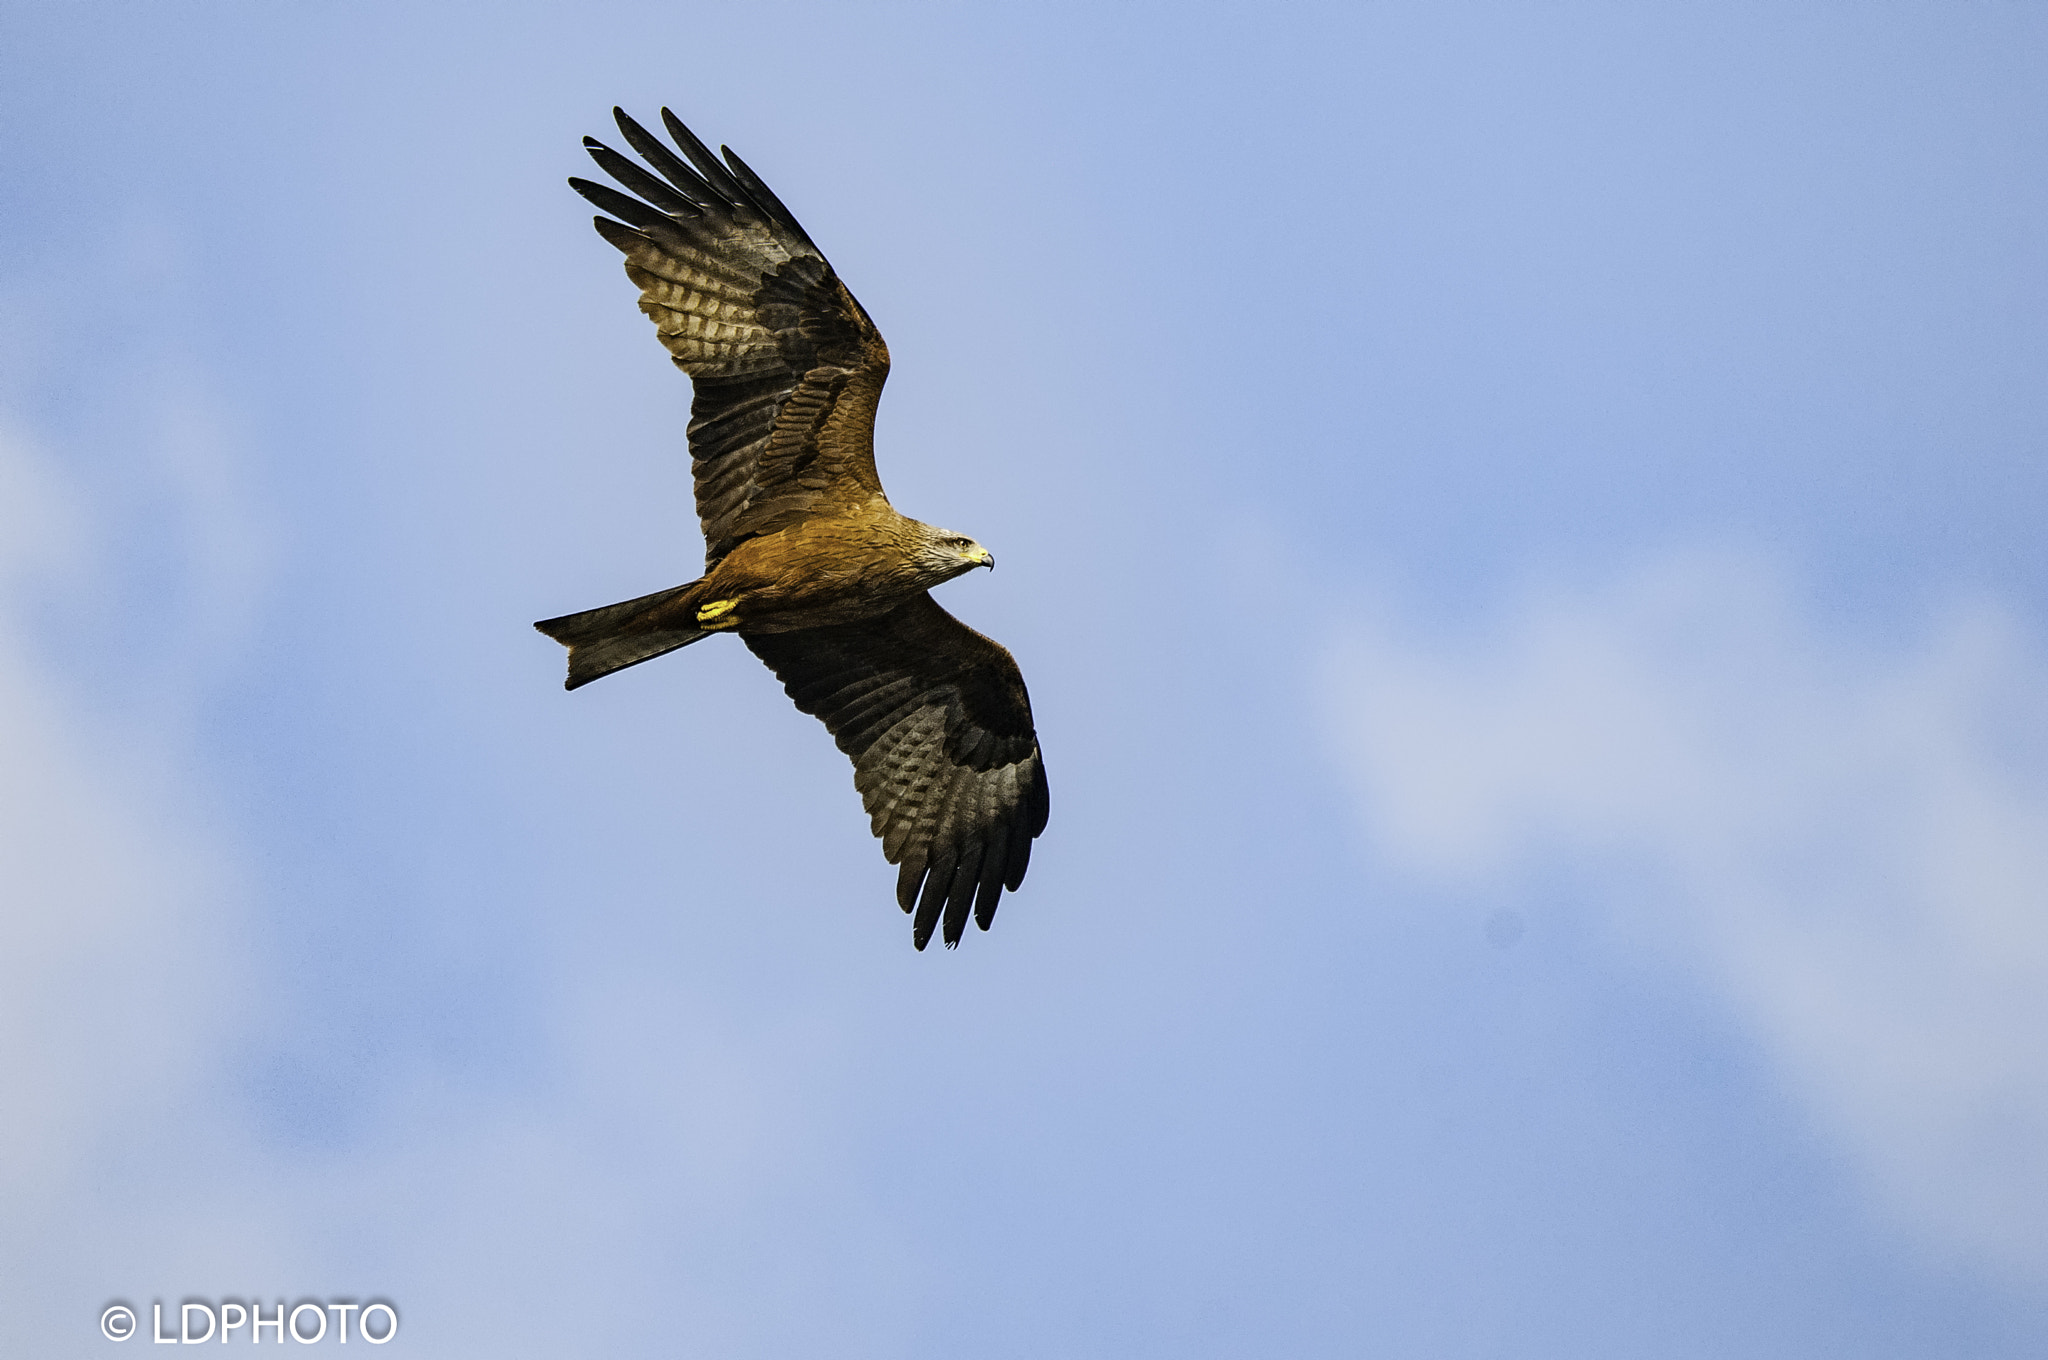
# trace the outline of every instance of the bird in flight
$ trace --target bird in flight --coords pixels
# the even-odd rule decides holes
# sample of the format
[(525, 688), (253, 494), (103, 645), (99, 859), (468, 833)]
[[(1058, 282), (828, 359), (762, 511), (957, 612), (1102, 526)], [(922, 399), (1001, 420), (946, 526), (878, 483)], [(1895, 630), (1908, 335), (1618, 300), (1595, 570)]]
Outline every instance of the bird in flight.
[(788, 209), (728, 147), (719, 159), (666, 108), (661, 117), (681, 156), (617, 108), (619, 131), (654, 173), (591, 137), (583, 145), (599, 166), (629, 193), (576, 177), (568, 183), (605, 213), (594, 226), (616, 248), (663, 345), (695, 386), (688, 433), (696, 503), (707, 548), (703, 577), (633, 600), (538, 622), (537, 629), (568, 647), (568, 690), (719, 633), (733, 633), (774, 672), (800, 710), (820, 718), (854, 766), (854, 780), (887, 861), (898, 866), (897, 901), (913, 918), (913, 945), (922, 951), (937, 927), (948, 947), (957, 946), (969, 915), (986, 931), (1005, 889), (1017, 890), (1048, 815), (1048, 790), (1025, 684), (1011, 653), (940, 608), (929, 589), (995, 560), (975, 539), (900, 515), (886, 498), (874, 463), (872, 425), (890, 361), (881, 334)]

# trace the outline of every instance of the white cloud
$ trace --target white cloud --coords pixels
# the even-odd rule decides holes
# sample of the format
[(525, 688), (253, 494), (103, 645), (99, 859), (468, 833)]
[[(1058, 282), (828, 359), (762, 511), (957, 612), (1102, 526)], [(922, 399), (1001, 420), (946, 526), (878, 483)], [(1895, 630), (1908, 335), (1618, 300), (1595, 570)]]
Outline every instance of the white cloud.
[[(97, 1311), (112, 1298), (142, 1304), (245, 1290), (329, 1293), (385, 1288), (423, 1320), (411, 1343), (442, 1355), (532, 1353), (599, 1339), (662, 1349), (666, 1319), (631, 1308), (605, 1309), (596, 1321), (547, 1300), (659, 1296), (727, 1354), (757, 1353), (764, 1335), (828, 1345), (826, 1318), (888, 1330), (909, 1313), (887, 1214), (842, 1188), (838, 1146), (808, 1096), (825, 1030), (813, 1025), (738, 1034), (688, 1005), (659, 961), (629, 978), (615, 959), (560, 959), (542, 1021), (559, 1050), (527, 1068), (549, 1072), (545, 1098), (476, 1081), (423, 1053), (394, 1046), (376, 1102), (386, 1114), (338, 1148), (282, 1145), (253, 1118), (242, 1062), (292, 1039), (293, 1012), (270, 989), (291, 984), (274, 951), (276, 909), (242, 870), (233, 831), (214, 816), (193, 720), (259, 586), (262, 540), (200, 399), (158, 391), (146, 402), (154, 444), (129, 452), (175, 545), (174, 627), (152, 619), (153, 650), (126, 636), (92, 654), (119, 656), (122, 673), (81, 699), (59, 640), (78, 635), (54, 611), (102, 602), (121, 573), (121, 530), (134, 513), (127, 486), (96, 486), (0, 418), (0, 1054), (0, 1279), (13, 1306), (0, 1309), (0, 1353), (53, 1354), (97, 1345)], [(824, 1263), (785, 1244), (821, 1238), (845, 1249)], [(767, 1298), (781, 1320), (765, 1330), (757, 1312)], [(649, 1079), (648, 1046), (664, 1055)]]
[[(105, 528), (34, 440), (0, 424), (0, 855), (7, 906), (0, 913), (0, 1207), (0, 1273), (17, 1289), (112, 1291), (139, 1285), (136, 1268), (186, 1258), (229, 1204), (192, 1215), (176, 1187), (181, 1174), (230, 1158), (236, 1149), (225, 1119), (208, 1113), (214, 1052), (244, 997), (247, 950), (236, 943), (241, 893), (229, 854), (199, 824), (205, 793), (180, 777), (176, 738), (161, 731), (162, 703), (142, 703), (147, 716), (94, 710), (76, 701), (33, 623), (91, 588)], [(91, 1319), (34, 1317), (15, 1312), (0, 1337), (37, 1348), (90, 1327)], [(51, 1335), (37, 1329), (54, 1320), (70, 1326)]]
[(1834, 635), (1800, 608), (1781, 571), (1740, 556), (1671, 559), (1607, 589), (1533, 592), (1489, 636), (1429, 640), (1383, 616), (1357, 627), (1331, 651), (1325, 689), (1376, 849), (1424, 880), (1461, 889), (1510, 892), (1536, 869), (1562, 863), (1609, 883), (1615, 929), (1696, 960), (1896, 1214), (1932, 1237), (2022, 1279), (2048, 1283), (2048, 921), (2048, 663), (2013, 617), (1988, 605), (1957, 606), (1913, 644), (1879, 651)]

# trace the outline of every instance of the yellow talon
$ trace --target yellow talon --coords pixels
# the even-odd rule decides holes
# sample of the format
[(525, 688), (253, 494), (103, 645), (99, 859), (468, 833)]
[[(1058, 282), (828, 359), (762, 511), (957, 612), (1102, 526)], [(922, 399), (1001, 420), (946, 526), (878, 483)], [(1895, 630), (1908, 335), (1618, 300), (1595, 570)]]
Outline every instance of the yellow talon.
[(735, 626), (737, 620), (730, 620), (722, 624), (717, 621), (735, 609), (740, 602), (737, 598), (711, 602), (700, 607), (696, 613), (696, 620), (699, 626), (708, 630)]

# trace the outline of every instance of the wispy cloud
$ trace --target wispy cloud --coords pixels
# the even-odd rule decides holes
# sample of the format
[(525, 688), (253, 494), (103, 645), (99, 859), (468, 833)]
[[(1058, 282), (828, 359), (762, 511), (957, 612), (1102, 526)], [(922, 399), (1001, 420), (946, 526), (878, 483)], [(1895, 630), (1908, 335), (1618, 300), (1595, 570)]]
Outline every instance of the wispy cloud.
[[(137, 568), (123, 557), (130, 489), (72, 473), (57, 443), (0, 423), (0, 894), (0, 1275), (21, 1307), (0, 1308), (0, 1351), (48, 1354), (94, 1341), (96, 1312), (111, 1298), (219, 1297), (238, 1290), (389, 1290), (404, 1307), (444, 1320), (436, 1354), (506, 1354), (506, 1345), (577, 1344), (596, 1324), (568, 1313), (528, 1325), (515, 1310), (478, 1318), (479, 1299), (611, 1289), (688, 1304), (695, 1328), (737, 1355), (759, 1352), (763, 1297), (786, 1319), (774, 1337), (854, 1316), (886, 1330), (907, 1304), (888, 1272), (844, 1263), (901, 1259), (869, 1248), (886, 1218), (832, 1177), (842, 1155), (806, 1091), (824, 1035), (805, 1025), (741, 1035), (684, 1001), (658, 963), (629, 981), (614, 959), (563, 959), (544, 1022), (559, 1042), (543, 1095), (511, 1093), (397, 1043), (377, 1043), (390, 1068), (371, 1097), (385, 1114), (333, 1145), (283, 1143), (266, 1131), (248, 1096), (250, 1056), (304, 1041), (279, 993), (292, 981), (279, 933), (315, 928), (269, 897), (218, 806), (193, 711), (211, 700), (262, 585), (262, 528), (201, 391), (138, 383), (134, 423), (155, 441), (128, 451), (171, 531), (148, 602), (177, 611), (129, 634), (109, 586)], [(664, 1348), (664, 1321), (624, 1309), (602, 1322), (607, 1344)], [(72, 678), (111, 655), (120, 673), (81, 696)], [(820, 1235), (845, 1245), (842, 1260), (787, 1246)], [(560, 1337), (507, 1337), (512, 1325), (558, 1327)], [(473, 1326), (450, 1336), (445, 1320), (467, 1310)]]
[(1390, 613), (1359, 623), (1331, 650), (1323, 684), (1376, 852), (1423, 880), (1463, 890), (1505, 893), (1559, 863), (1606, 887), (1610, 922), (1630, 939), (1656, 942), (1693, 961), (1773, 1056), (1820, 1126), (1854, 1157), (1891, 1210), (1935, 1239), (2020, 1278), (2048, 1282), (2048, 1001), (2048, 669), (2039, 644), (2009, 613), (1987, 603), (1957, 604), (1909, 644), (1875, 648), (1831, 630), (1800, 603), (1783, 570), (1743, 555), (1695, 555), (1668, 560), (1600, 589), (1533, 591), (1481, 637), (1425, 637)]
[[(35, 621), (92, 589), (106, 548), (106, 525), (41, 445), (15, 426), (0, 425), (0, 850), (9, 909), (0, 913), (0, 1083), (8, 1094), (0, 1125), (0, 1271), (22, 1289), (108, 1291), (140, 1284), (135, 1266), (179, 1260), (235, 1210), (230, 1196), (200, 1208), (198, 1166), (218, 1167), (236, 1154), (232, 1125), (219, 1110), (212, 1070), (217, 1045), (250, 995), (247, 941), (237, 929), (243, 895), (230, 851), (204, 826), (205, 791), (180, 778), (182, 718), (164, 729), (160, 701), (113, 713), (79, 701), (48, 641), (66, 630), (36, 628)], [(19, 1315), (4, 1331), (14, 1342), (47, 1345), (59, 1337), (19, 1332), (53, 1320)], [(211, 602), (220, 592), (208, 573), (197, 591)], [(187, 486), (196, 504), (216, 501), (197, 483)]]

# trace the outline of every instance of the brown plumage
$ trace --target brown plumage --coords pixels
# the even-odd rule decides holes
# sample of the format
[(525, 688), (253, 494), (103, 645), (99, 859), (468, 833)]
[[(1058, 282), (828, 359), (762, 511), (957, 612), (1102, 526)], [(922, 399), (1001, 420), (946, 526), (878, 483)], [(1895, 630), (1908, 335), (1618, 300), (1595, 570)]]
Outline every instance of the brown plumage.
[(855, 783), (889, 862), (900, 866), (896, 893), (921, 951), (938, 925), (948, 947), (957, 945), (969, 915), (987, 930), (1003, 890), (1018, 888), (1048, 813), (1047, 787), (1024, 681), (1008, 650), (951, 617), (927, 590), (994, 559), (973, 540), (900, 515), (885, 497), (873, 460), (873, 419), (890, 360), (878, 330), (786, 208), (729, 148), (722, 163), (666, 108), (661, 117), (687, 162), (618, 109), (620, 132), (658, 176), (590, 137), (585, 149), (630, 194), (577, 178), (570, 185), (606, 212), (594, 225), (618, 250), (665, 347), (696, 388), (688, 434), (707, 570), (699, 580), (640, 598), (535, 624), (569, 649), (568, 689), (728, 630), (771, 667), (801, 711), (820, 717), (855, 767)]

